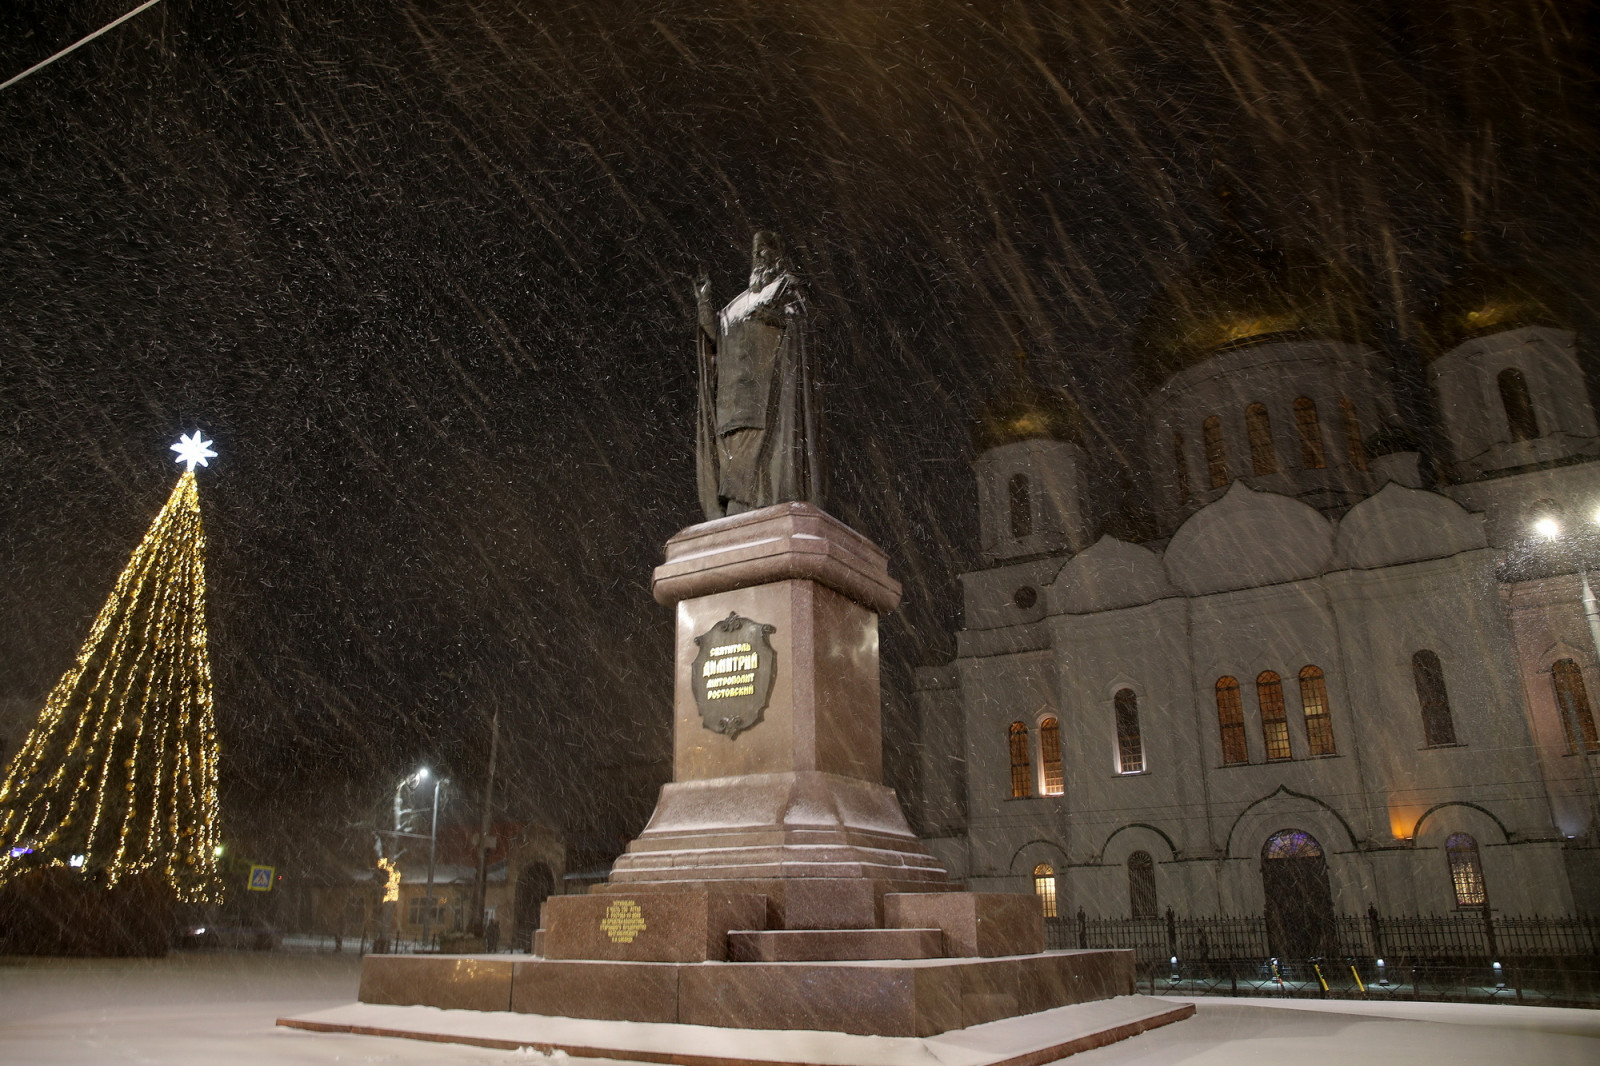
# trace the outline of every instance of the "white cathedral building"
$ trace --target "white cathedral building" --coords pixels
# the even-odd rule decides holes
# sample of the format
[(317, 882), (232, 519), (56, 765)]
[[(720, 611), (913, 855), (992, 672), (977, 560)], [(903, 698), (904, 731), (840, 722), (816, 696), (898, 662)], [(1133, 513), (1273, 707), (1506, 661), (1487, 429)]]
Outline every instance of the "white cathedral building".
[(1250, 245), (1239, 231), (1153, 304), (1140, 347), (1146, 456), (1159, 529), (1139, 543), (1096, 533), (1084, 470), (1089, 458), (1068, 403), (1023, 376), (984, 410), (976, 432), (982, 568), (961, 575), (965, 613), (954, 662), (917, 672), (923, 747), (921, 819), (929, 846), (973, 890), (1038, 891), (1058, 916), (1261, 915), (1289, 924), (1341, 914), (1445, 914), (1468, 908), (1534, 916), (1600, 912), (1600, 746), (1593, 702), (1600, 693), (1600, 616), (1584, 563), (1600, 559), (1600, 435), (1571, 327), (1556, 293), (1531, 276), (1471, 266), (1444, 292), (1430, 324), (1427, 372), (1448, 452), (1424, 470), (1416, 435), (1399, 425), (1393, 384), (1353, 288), (1314, 257)]

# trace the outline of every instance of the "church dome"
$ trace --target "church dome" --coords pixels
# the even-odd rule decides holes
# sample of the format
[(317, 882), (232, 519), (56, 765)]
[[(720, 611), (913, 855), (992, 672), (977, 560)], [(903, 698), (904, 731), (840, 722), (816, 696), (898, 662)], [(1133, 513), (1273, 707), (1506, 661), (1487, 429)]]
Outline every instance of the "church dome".
[(1030, 439), (1044, 439), (1065, 441), (1084, 446), (1078, 409), (1064, 391), (1046, 388), (1035, 382), (1027, 369), (1024, 356), (1019, 351), (1016, 376), (1010, 385), (993, 396), (982, 406), (973, 425), (974, 449), (979, 453), (1007, 444)]
[(1361, 284), (1315, 251), (1301, 246), (1279, 246), (1254, 238), (1235, 222), (1219, 237), (1212, 250), (1181, 278), (1155, 295), (1139, 327), (1136, 354), (1136, 384), (1148, 392), (1183, 370), (1203, 362), (1218, 352), (1297, 338), (1361, 341), (1370, 335), (1374, 316)]
[(1523, 268), (1494, 266), (1473, 260), (1440, 294), (1427, 323), (1426, 359), (1431, 362), (1470, 339), (1528, 326), (1547, 326), (1564, 329), (1573, 329), (1567, 296), (1553, 281), (1538, 272)]

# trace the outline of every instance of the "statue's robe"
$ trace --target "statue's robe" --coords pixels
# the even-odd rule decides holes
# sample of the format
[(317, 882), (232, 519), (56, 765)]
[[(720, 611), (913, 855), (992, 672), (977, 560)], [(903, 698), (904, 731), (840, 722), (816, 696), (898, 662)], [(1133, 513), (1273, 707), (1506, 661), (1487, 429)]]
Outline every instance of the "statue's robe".
[(784, 272), (759, 290), (744, 290), (716, 315), (717, 336), (700, 331), (697, 472), (702, 506), (708, 520), (795, 499), (820, 504), (821, 474), (817, 450), (816, 409), (807, 357), (804, 305), (793, 277)]

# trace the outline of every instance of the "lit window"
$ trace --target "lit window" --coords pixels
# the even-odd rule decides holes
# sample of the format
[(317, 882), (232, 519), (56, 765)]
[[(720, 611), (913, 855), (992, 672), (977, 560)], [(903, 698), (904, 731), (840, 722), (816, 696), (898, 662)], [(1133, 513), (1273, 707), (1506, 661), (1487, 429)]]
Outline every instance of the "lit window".
[(1157, 900), (1153, 860), (1147, 852), (1135, 851), (1129, 855), (1127, 862), (1130, 900), (1130, 913), (1132, 918), (1153, 918), (1157, 916)]
[(1290, 829), (1279, 831), (1268, 838), (1263, 849), (1263, 857), (1270, 860), (1281, 859), (1312, 858), (1322, 858), (1324, 854), (1319, 842), (1305, 831)]
[(1138, 715), (1136, 694), (1131, 689), (1121, 689), (1114, 696), (1114, 705), (1118, 744), (1119, 771), (1124, 774), (1140, 773), (1145, 769)]
[(1453, 720), (1440, 659), (1435, 652), (1425, 649), (1415, 653), (1412, 658), (1414, 683), (1421, 711), (1426, 746), (1447, 746), (1456, 744)]
[(1230, 480), (1220, 419), (1216, 416), (1210, 416), (1202, 423), (1203, 442), (1208, 468), (1210, 484), (1213, 489), (1227, 487)]
[(1315, 665), (1307, 665), (1299, 672), (1299, 682), (1310, 756), (1331, 755), (1336, 753), (1324, 673)]
[(1326, 465), (1324, 447), (1319, 420), (1315, 404), (1310, 398), (1302, 396), (1295, 400), (1293, 406), (1300, 440), (1302, 464), (1305, 469), (1324, 469)]
[(1031, 489), (1027, 476), (1019, 473), (1012, 476), (1009, 481), (1009, 514), (1011, 531), (1014, 539), (1022, 539), (1031, 535), (1032, 527)]
[(1267, 760), (1285, 760), (1292, 757), (1287, 720), (1286, 706), (1280, 677), (1274, 671), (1263, 671), (1256, 681)]
[(1247, 406), (1245, 418), (1253, 472), (1257, 476), (1277, 473), (1278, 465), (1272, 439), (1269, 415), (1266, 407), (1258, 402)]
[(1249, 758), (1239, 682), (1233, 676), (1224, 676), (1216, 682), (1216, 699), (1224, 765), (1247, 763)]
[(1347, 452), (1351, 466), (1358, 470), (1369, 470), (1368, 461), (1363, 442), (1358, 415), (1354, 404), (1347, 398), (1341, 397), (1340, 402), (1343, 417)]
[(1596, 724), (1580, 668), (1573, 659), (1563, 659), (1552, 664), (1552, 679), (1569, 755), (1579, 751), (1579, 740), (1581, 736), (1583, 750), (1590, 753), (1600, 751), (1600, 736), (1597, 736)]
[(1474, 838), (1464, 832), (1450, 835), (1446, 843), (1446, 851), (1457, 908), (1482, 908), (1486, 906), (1486, 892), (1478, 846)]
[(1048, 864), (1041, 863), (1034, 868), (1033, 875), (1035, 893), (1042, 899), (1044, 918), (1057, 918), (1056, 878), (1052, 867)]
[(1008, 732), (1011, 766), (1011, 782), (1013, 798), (1028, 798), (1031, 794), (1031, 772), (1028, 731), (1024, 723), (1018, 721), (1011, 724)]
[(1040, 725), (1040, 747), (1043, 778), (1042, 795), (1058, 796), (1063, 794), (1063, 777), (1060, 748), (1059, 725), (1057, 718), (1048, 716)]
[(1190, 486), (1185, 443), (1183, 436), (1180, 432), (1173, 432), (1173, 452), (1174, 472), (1179, 506), (1187, 505), (1190, 498)]
[(1537, 418), (1525, 376), (1519, 368), (1509, 367), (1498, 373), (1497, 382), (1507, 422), (1511, 440), (1516, 442), (1536, 439), (1540, 435)]

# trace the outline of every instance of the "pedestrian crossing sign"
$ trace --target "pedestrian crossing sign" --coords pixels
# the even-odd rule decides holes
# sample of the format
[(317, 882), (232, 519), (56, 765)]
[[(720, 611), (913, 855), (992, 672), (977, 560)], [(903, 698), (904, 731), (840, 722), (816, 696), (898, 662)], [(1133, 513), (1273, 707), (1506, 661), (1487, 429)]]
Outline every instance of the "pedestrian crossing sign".
[(275, 870), (274, 866), (258, 865), (252, 865), (250, 869), (248, 887), (249, 891), (267, 892), (272, 890), (274, 879)]

